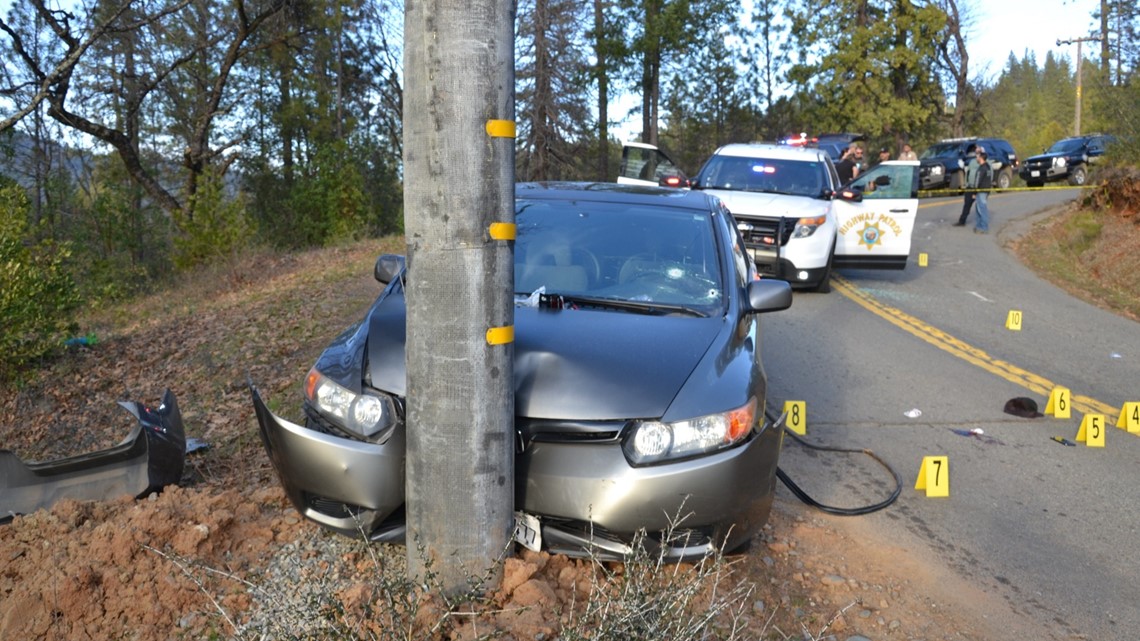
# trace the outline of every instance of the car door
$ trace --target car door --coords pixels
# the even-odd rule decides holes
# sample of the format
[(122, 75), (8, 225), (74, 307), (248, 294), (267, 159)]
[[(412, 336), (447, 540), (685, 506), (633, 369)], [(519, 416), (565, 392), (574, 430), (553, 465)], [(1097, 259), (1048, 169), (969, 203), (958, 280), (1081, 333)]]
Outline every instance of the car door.
[(867, 170), (846, 186), (832, 201), (837, 224), (837, 233), (834, 266), (879, 269), (904, 269), (910, 252), (911, 241), (915, 226), (918, 205), (919, 161), (886, 161)]
[(654, 186), (660, 185), (663, 178), (674, 177), (681, 178), (683, 183), (688, 183), (685, 175), (671, 158), (655, 146), (643, 143), (633, 142), (625, 142), (623, 146), (622, 160), (617, 180), (619, 184), (647, 185)]

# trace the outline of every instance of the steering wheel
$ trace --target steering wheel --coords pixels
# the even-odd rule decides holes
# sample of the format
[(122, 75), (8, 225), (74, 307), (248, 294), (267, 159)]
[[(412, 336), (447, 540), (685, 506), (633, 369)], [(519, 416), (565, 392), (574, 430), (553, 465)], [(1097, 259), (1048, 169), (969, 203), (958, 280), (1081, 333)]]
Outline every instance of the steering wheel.
[(596, 283), (600, 281), (602, 273), (601, 264), (595, 254), (589, 250), (579, 247), (574, 247), (571, 252), (571, 260), (572, 264), (580, 265), (586, 269), (589, 283)]

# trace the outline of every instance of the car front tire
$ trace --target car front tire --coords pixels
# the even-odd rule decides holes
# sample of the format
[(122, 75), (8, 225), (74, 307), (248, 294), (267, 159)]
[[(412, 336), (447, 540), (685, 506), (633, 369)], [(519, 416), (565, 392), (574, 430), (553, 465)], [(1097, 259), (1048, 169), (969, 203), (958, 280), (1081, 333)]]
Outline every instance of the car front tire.
[(830, 277), (834, 260), (834, 253), (835, 249), (834, 244), (829, 254), (829, 258), (820, 280), (817, 284), (811, 287), (809, 291), (817, 293), (830, 293), (831, 289)]
[(1086, 168), (1082, 165), (1078, 165), (1072, 169), (1068, 180), (1071, 185), (1078, 186), (1083, 186), (1087, 180), (1087, 173)]

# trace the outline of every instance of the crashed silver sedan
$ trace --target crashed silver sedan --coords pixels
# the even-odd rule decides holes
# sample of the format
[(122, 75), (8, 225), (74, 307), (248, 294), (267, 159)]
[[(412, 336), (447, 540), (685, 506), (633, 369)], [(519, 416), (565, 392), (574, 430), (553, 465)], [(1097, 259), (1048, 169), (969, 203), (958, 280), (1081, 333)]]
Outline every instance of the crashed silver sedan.
[[(758, 279), (731, 216), (718, 199), (698, 192), (607, 184), (520, 184), (516, 190), (514, 363), (517, 445), (515, 500), (521, 541), (554, 553), (617, 559), (626, 558), (635, 540), (670, 560), (743, 547), (767, 520), (774, 494), (782, 431), (765, 417), (766, 376), (761, 361), (760, 313), (788, 308), (793, 297), (786, 282)], [(318, 359), (304, 383), (304, 427), (271, 414), (254, 386), (251, 390), (264, 445), (292, 503), (306, 518), (344, 535), (403, 543), (405, 532), (405, 281), (417, 277), (400, 256), (381, 256), (375, 274), (385, 287), (361, 323), (339, 335)]]

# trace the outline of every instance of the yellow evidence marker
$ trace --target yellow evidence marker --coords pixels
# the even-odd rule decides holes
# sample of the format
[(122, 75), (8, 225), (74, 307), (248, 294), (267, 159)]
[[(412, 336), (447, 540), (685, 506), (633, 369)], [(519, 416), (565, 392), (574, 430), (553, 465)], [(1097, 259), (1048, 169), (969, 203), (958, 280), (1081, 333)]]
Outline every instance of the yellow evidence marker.
[(1056, 418), (1070, 418), (1070, 390), (1066, 387), (1055, 387), (1050, 394), (1044, 414), (1048, 415), (1052, 415)]
[(1126, 402), (1122, 407), (1120, 415), (1116, 423), (1116, 427), (1125, 429), (1130, 433), (1140, 433), (1140, 402)]
[(1105, 435), (1104, 431), (1105, 417), (1101, 414), (1086, 414), (1083, 418), (1077, 435), (1075, 440), (1078, 442), (1085, 442), (1087, 447), (1105, 447)]
[(949, 497), (948, 456), (924, 456), (915, 486), (916, 490), (926, 490), (926, 497)]
[(1014, 331), (1020, 331), (1022, 324), (1022, 312), (1018, 310), (1010, 310), (1007, 316), (1007, 319), (1005, 324), (1005, 328)]
[(806, 401), (786, 401), (783, 410), (786, 414), (785, 425), (795, 433), (801, 435), (806, 435)]
[(918, 267), (928, 267), (928, 253), (919, 253), (918, 258)]

